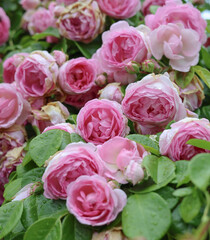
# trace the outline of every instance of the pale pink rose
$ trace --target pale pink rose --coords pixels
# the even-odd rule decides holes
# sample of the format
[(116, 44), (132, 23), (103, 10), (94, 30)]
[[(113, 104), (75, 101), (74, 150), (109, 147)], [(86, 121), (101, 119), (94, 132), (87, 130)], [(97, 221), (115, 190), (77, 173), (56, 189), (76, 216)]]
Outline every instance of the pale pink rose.
[(28, 53), (18, 53), (16, 54), (15, 54), (11, 57), (5, 60), (3, 64), (3, 78), (4, 82), (9, 83), (15, 82), (14, 81), (14, 76), (17, 68), (19, 64), (23, 61), (26, 56), (28, 56)]
[(19, 125), (23, 124), (28, 117), (30, 110), (30, 106), (29, 104), (17, 90), (15, 87), (10, 84), (6, 83), (1, 83), (0, 86), (0, 128), (8, 128), (15, 124), (19, 124)]
[(59, 84), (61, 88), (65, 93), (70, 94), (79, 94), (87, 92), (95, 85), (96, 76), (97, 72), (97, 62), (93, 59), (87, 59), (83, 57), (78, 57), (80, 58), (72, 59), (63, 64), (59, 70)]
[(9, 17), (6, 14), (3, 8), (0, 7), (0, 34), (1, 32), (0, 37), (0, 46), (5, 43), (8, 39), (9, 37), (10, 21)]
[(150, 11), (150, 7), (155, 5), (156, 6), (164, 6), (167, 0), (145, 0), (143, 3), (142, 7), (142, 11), (144, 15), (145, 16), (151, 13)]
[(121, 105), (117, 102), (104, 99), (101, 100), (95, 99), (86, 103), (84, 107), (80, 111), (77, 117), (77, 129), (78, 133), (82, 136), (82, 138), (88, 142), (91, 142), (97, 145), (103, 143), (112, 138), (116, 136), (120, 136), (124, 137), (129, 132), (129, 128), (127, 125), (127, 120), (122, 111)]
[(146, 41), (146, 37), (144, 33), (135, 28), (130, 26), (126, 21), (120, 21), (115, 23), (111, 26), (110, 30), (103, 33), (102, 38), (103, 42), (102, 47), (97, 50), (96, 54), (94, 54), (93, 58), (97, 59), (97, 60), (101, 66), (101, 71), (108, 74), (113, 73), (113, 77), (115, 82), (121, 82), (125, 84), (132, 82), (136, 80), (136, 75), (127, 73), (125, 69), (128, 63), (132, 61), (136, 61), (136, 62), (140, 63), (151, 56), (148, 50)]
[(40, 0), (21, 0), (20, 3), (25, 10), (28, 10), (37, 8), (40, 3)]
[(120, 102), (122, 101), (124, 96), (121, 90), (120, 84), (118, 83), (111, 83), (106, 86), (106, 87), (99, 91), (100, 96), (99, 99), (106, 99), (118, 102), (118, 103), (122, 103)]
[(101, 88), (98, 86), (93, 86), (89, 91), (84, 93), (78, 94), (68, 94), (65, 100), (65, 103), (73, 106), (77, 108), (81, 108), (82, 107), (89, 101), (93, 99), (98, 98), (98, 92)]
[(36, 51), (34, 52), (33, 52), (27, 57), (24, 60), (18, 67), (15, 74), (15, 80), (19, 89), (24, 94), (29, 97), (41, 97), (48, 94), (49, 95), (51, 91), (55, 88), (55, 84), (57, 79), (58, 73), (58, 67), (54, 58), (46, 51)]
[(55, 1), (59, 4), (65, 4), (67, 6), (72, 4), (80, 0), (57, 0)]
[[(92, 240), (128, 240), (128, 239), (123, 233), (121, 225), (120, 227), (115, 227), (111, 229), (101, 232), (95, 232), (93, 233)], [(135, 240), (145, 240), (146, 239), (141, 239), (138, 237), (139, 238)], [(136, 239), (132, 239), (134, 240)]]
[(114, 220), (117, 216), (123, 209), (126, 204), (127, 198), (125, 192), (119, 189), (112, 189), (103, 177), (96, 175), (91, 176), (80, 176), (77, 180), (73, 182), (68, 186), (67, 193), (68, 197), (67, 198), (66, 204), (69, 211), (71, 213), (75, 216), (80, 223), (88, 225), (97, 226), (108, 224)]
[(199, 36), (196, 31), (190, 29), (186, 29), (180, 24), (176, 24), (170, 23), (167, 25), (162, 25), (151, 32), (150, 37), (150, 43), (151, 51), (154, 57), (159, 60), (163, 57), (163, 55), (167, 57), (170, 61), (169, 62), (173, 69), (183, 72), (188, 72), (191, 66), (193, 66), (197, 64), (199, 60), (199, 52), (201, 48), (201, 44), (199, 40)]
[(44, 31), (49, 27), (50, 27), (54, 26), (55, 22), (54, 16), (53, 15), (51, 11), (44, 8), (38, 8), (33, 14), (30, 19), (30, 21), (28, 25), (28, 29), (31, 35), (33, 35), (36, 33), (40, 33)]
[[(62, 9), (61, 7), (59, 11), (58, 10), (56, 15), (58, 19), (56, 23), (61, 35), (68, 39), (76, 41), (80, 41), (85, 43), (89, 43), (99, 35), (103, 31), (105, 20), (105, 15), (100, 10), (96, 1), (79, 1), (75, 3), (68, 6), (61, 11)], [(56, 8), (55, 11), (56, 13)]]
[(97, 0), (98, 3), (101, 10), (109, 16), (110, 16), (117, 19), (122, 19), (129, 18), (135, 15), (140, 10), (141, 6), (141, 1), (137, 0)]
[(103, 174), (103, 165), (102, 161), (96, 151), (96, 147), (92, 144), (79, 142), (80, 143), (72, 143), (66, 146), (64, 150), (57, 153), (51, 158), (42, 178), (42, 180), (44, 183), (44, 197), (52, 199), (66, 199), (67, 195), (67, 188), (70, 183), (76, 180), (79, 176), (84, 175), (92, 175), (99, 174), (99, 175)]
[(31, 20), (32, 16), (35, 12), (35, 10), (28, 10), (23, 14), (21, 22), (21, 26), (23, 29), (28, 31), (28, 26)]
[(74, 133), (75, 133), (75, 125), (73, 125), (69, 123), (62, 123), (58, 124), (55, 125), (51, 126), (50, 126), (44, 129), (43, 133), (50, 130), (57, 129), (65, 131), (69, 133), (69, 134)]
[(55, 59), (57, 64), (60, 66), (64, 64), (67, 60), (68, 56), (63, 52), (58, 50), (54, 50), (52, 54)]
[(116, 136), (108, 141), (97, 147), (99, 154), (101, 158), (105, 163), (105, 172), (104, 174), (108, 179), (115, 180), (120, 183), (125, 184), (131, 181), (134, 185), (138, 182), (144, 178), (144, 172), (141, 165), (142, 161), (145, 156), (149, 154), (144, 148), (144, 147), (137, 143), (128, 139)]
[(187, 116), (186, 110), (177, 90), (171, 81), (168, 74), (161, 75), (149, 74), (140, 81), (135, 83), (129, 84), (126, 90), (125, 96), (122, 102), (123, 111), (127, 117), (133, 121), (137, 122), (141, 125), (142, 133), (145, 134), (154, 134), (162, 130), (169, 122), (173, 120), (177, 121), (182, 119)]
[(205, 33), (205, 29), (207, 24), (205, 20), (201, 17), (201, 14), (199, 10), (194, 7), (190, 4), (178, 4), (172, 1), (171, 1), (164, 6), (157, 9), (155, 15), (147, 15), (145, 19), (145, 21), (146, 25), (152, 29), (155, 29), (162, 25), (166, 25), (169, 23), (174, 23), (176, 24), (181, 22), (186, 29), (191, 29), (197, 32), (199, 36), (199, 39), (202, 44), (205, 43), (205, 42), (207, 38)]
[(195, 147), (186, 143), (188, 140), (193, 139), (201, 139), (205, 140), (210, 141), (210, 125), (208, 120), (206, 119), (186, 118), (182, 120), (171, 125), (171, 129), (165, 130), (163, 132), (160, 136), (159, 143), (160, 149), (160, 153), (167, 156), (174, 161), (183, 160), (189, 160), (194, 156), (197, 154), (201, 153), (210, 152), (210, 151)]

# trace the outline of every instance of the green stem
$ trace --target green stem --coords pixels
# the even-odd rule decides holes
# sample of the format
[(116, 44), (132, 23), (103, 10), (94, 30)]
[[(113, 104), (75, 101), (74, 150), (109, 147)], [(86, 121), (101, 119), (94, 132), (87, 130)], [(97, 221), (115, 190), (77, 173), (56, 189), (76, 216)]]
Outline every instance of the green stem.
[(207, 190), (204, 192), (206, 199), (206, 206), (204, 210), (204, 212), (202, 218), (202, 222), (206, 222), (207, 221), (210, 208), (210, 196)]

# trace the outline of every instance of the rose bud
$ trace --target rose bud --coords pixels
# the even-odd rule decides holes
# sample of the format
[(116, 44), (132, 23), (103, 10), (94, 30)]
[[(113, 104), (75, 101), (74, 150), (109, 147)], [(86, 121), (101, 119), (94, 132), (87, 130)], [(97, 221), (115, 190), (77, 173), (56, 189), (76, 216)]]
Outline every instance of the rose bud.
[[(111, 229), (106, 231), (101, 232), (97, 233), (99, 232), (94, 232), (93, 237), (92, 235), (92, 240), (128, 240), (123, 233), (122, 228), (120, 227), (115, 227)], [(145, 240), (143, 239), (139, 239), (138, 237), (138, 240)]]
[(189, 160), (194, 156), (197, 154), (201, 153), (210, 152), (210, 151), (203, 149), (187, 144), (186, 143), (188, 140), (193, 139), (202, 139), (208, 141), (210, 141), (210, 125), (208, 120), (206, 119), (186, 118), (184, 119), (179, 121), (171, 125), (171, 129), (165, 130), (163, 132), (160, 136), (159, 143), (160, 149), (160, 153), (167, 156), (174, 161), (183, 160)]
[(79, 94), (87, 92), (95, 85), (95, 83), (97, 72), (97, 62), (93, 59), (87, 59), (83, 57), (79, 57), (81, 58), (72, 59), (63, 64), (59, 70), (59, 84), (61, 88), (65, 93), (70, 94)]
[(44, 129), (43, 133), (50, 130), (57, 129), (65, 131), (69, 133), (69, 134), (74, 133), (75, 133), (75, 125), (73, 125), (69, 123), (59, 123), (61, 124), (56, 124), (52, 126), (50, 126)]
[(129, 131), (129, 127), (127, 125), (127, 120), (122, 111), (121, 105), (117, 102), (104, 99), (101, 100), (95, 99), (86, 103), (84, 107), (80, 111), (77, 117), (77, 131), (82, 137), (85, 141), (93, 143), (97, 145), (103, 143), (116, 136), (120, 136), (124, 137)]
[(107, 83), (107, 77), (105, 72), (104, 74), (100, 74), (99, 77), (98, 75), (95, 81), (95, 84), (100, 87), (102, 87), (106, 85)]
[(0, 39), (0, 46), (5, 43), (8, 39), (9, 37), (10, 21), (9, 17), (6, 14), (3, 8), (0, 7), (0, 34), (1, 32)]
[(78, 177), (84, 175), (88, 175), (103, 174), (103, 165), (102, 161), (96, 151), (96, 147), (92, 144), (79, 142), (80, 143), (72, 143), (66, 146), (66, 148), (52, 156), (41, 180), (44, 182), (44, 197), (52, 199), (66, 199), (67, 195), (67, 188), (70, 183), (75, 181)]
[(129, 84), (126, 90), (125, 96), (122, 102), (123, 111), (127, 117), (133, 121), (137, 122), (141, 125), (141, 129), (143, 134), (154, 134), (163, 130), (168, 123), (173, 120), (177, 121), (187, 116), (186, 110), (177, 90), (169, 78), (169, 76), (166, 72), (164, 75), (158, 75), (150, 74), (145, 77), (140, 81), (135, 83)]
[(56, 61), (56, 62), (58, 65), (59, 66), (63, 65), (68, 59), (68, 56), (63, 52), (58, 50), (54, 50), (52, 54), (54, 58)]
[(119, 2), (118, 0), (97, 0), (98, 3), (101, 10), (109, 16), (110, 16), (117, 19), (122, 19), (129, 18), (135, 15), (140, 10), (141, 6), (141, 1), (137, 0), (123, 0)]
[(104, 178), (98, 175), (94, 175), (92, 176), (81, 176), (69, 185), (67, 191), (67, 199), (66, 204), (68, 209), (70, 213), (74, 215), (80, 223), (93, 226), (99, 226), (103, 225), (108, 224), (114, 220), (117, 216), (123, 209), (126, 204), (127, 198), (125, 192), (119, 189), (112, 189), (109, 185)]
[(27, 10), (34, 9), (38, 7), (40, 3), (40, 0), (21, 0), (20, 3), (25, 10)]
[(0, 86), (0, 128), (8, 128), (15, 124), (16, 124), (20, 125), (24, 123), (26, 119), (27, 119), (30, 112), (30, 106), (29, 104), (17, 90), (15, 86), (7, 83), (1, 83)]
[(29, 55), (28, 53), (18, 53), (16, 54), (15, 54), (11, 57), (10, 57), (4, 61), (3, 66), (3, 78), (5, 83), (11, 83), (15, 81), (14, 76), (17, 68), (20, 64), (25, 58), (25, 57)]
[[(130, 182), (134, 185), (140, 181), (144, 178), (144, 172), (141, 165), (144, 157), (149, 154), (144, 148), (144, 147), (137, 143), (128, 139), (117, 136), (102, 144), (97, 147), (99, 155), (105, 164), (105, 171), (104, 176), (109, 179), (114, 180), (122, 184), (126, 184)], [(112, 149), (111, 151), (108, 149)]]
[(140, 67), (142, 71), (150, 73), (158, 73), (163, 71), (163, 70), (157, 62), (153, 59), (148, 59), (150, 60), (145, 60), (145, 61), (141, 63)]
[(122, 101), (124, 96), (121, 90), (120, 83), (111, 83), (106, 86), (106, 87), (99, 91), (100, 97), (99, 95), (99, 99), (106, 99), (118, 102), (118, 103), (122, 103), (120, 102)]
[[(68, 39), (75, 41), (80, 41), (85, 43), (89, 43), (90, 42), (94, 39), (103, 31), (105, 22), (105, 16), (100, 10), (96, 1), (79, 1), (66, 7), (63, 12), (60, 12), (60, 14), (56, 23), (61, 35)], [(58, 10), (57, 12), (56, 16), (57, 14), (58, 16)]]
[(54, 58), (46, 51), (34, 51), (27, 57), (24, 60), (18, 67), (15, 74), (15, 80), (20, 91), (28, 97), (40, 98), (41, 97), (46, 95), (50, 95), (50, 94), (54, 89), (58, 74), (58, 67)]
[(134, 61), (130, 61), (132, 62), (129, 62), (125, 68), (127, 72), (131, 74), (135, 74), (139, 73), (139, 70), (140, 64)]

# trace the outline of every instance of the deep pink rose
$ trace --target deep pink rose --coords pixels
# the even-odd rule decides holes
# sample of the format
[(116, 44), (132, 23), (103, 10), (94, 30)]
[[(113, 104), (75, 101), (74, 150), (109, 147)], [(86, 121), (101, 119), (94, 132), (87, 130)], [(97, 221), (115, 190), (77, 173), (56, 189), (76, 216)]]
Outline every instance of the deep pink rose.
[(127, 198), (125, 192), (119, 189), (115, 189), (113, 190), (103, 177), (96, 175), (92, 176), (80, 176), (77, 180), (73, 182), (68, 186), (67, 193), (68, 197), (66, 203), (68, 209), (77, 219), (80, 223), (88, 225), (97, 226), (108, 224), (114, 220), (117, 216), (123, 209), (126, 204)]
[(25, 10), (35, 9), (40, 4), (40, 0), (21, 0), (20, 3)]
[(145, 0), (143, 3), (142, 7), (142, 11), (145, 17), (146, 15), (151, 13), (150, 11), (150, 7), (153, 6), (161, 6), (165, 5), (165, 4), (167, 0)]
[(124, 137), (129, 131), (127, 124), (127, 120), (123, 114), (122, 109), (120, 104), (114, 101), (103, 99), (101, 100), (95, 99), (86, 103), (84, 107), (80, 111), (77, 117), (77, 131), (87, 142), (91, 142), (95, 144), (101, 144), (112, 138), (116, 136), (120, 136)]
[(99, 175), (103, 174), (103, 165), (102, 161), (96, 151), (96, 147), (92, 144), (79, 142), (80, 143), (72, 143), (66, 146), (66, 148), (56, 154), (51, 158), (43, 176), (42, 180), (44, 183), (44, 197), (52, 199), (66, 199), (67, 195), (67, 188), (70, 183), (76, 180), (79, 176), (84, 175), (92, 175), (99, 174)]
[(122, 102), (123, 111), (127, 117), (133, 121), (137, 122), (141, 125), (142, 133), (147, 134), (156, 133), (162, 130), (169, 122), (173, 120), (177, 121), (186, 117), (186, 110), (177, 90), (169, 78), (169, 74), (159, 75), (149, 74), (140, 81), (135, 83), (129, 84), (126, 90), (125, 97)]
[(9, 17), (6, 14), (3, 8), (0, 7), (0, 46), (7, 41), (9, 37), (10, 21)]
[(67, 6), (76, 2), (80, 0), (57, 0), (55, 1), (59, 4), (65, 4)]
[(99, 35), (103, 31), (105, 20), (105, 15), (100, 10), (96, 1), (79, 1), (75, 3), (68, 6), (61, 11), (59, 10), (56, 15), (58, 19), (56, 23), (61, 35), (68, 39), (76, 41), (80, 41), (85, 43), (89, 43)]
[(50, 130), (57, 129), (65, 131), (69, 133), (69, 134), (74, 133), (75, 133), (75, 126), (71, 124), (67, 123), (62, 123), (58, 124), (55, 124), (57, 125), (50, 126), (44, 129), (43, 133)]
[(205, 33), (205, 29), (207, 24), (205, 20), (201, 17), (201, 14), (199, 10), (194, 7), (190, 4), (178, 4), (171, 1), (164, 6), (157, 9), (155, 15), (147, 15), (145, 19), (145, 21), (146, 25), (150, 27), (151, 29), (155, 29), (162, 25), (166, 25), (169, 23), (173, 23), (178, 24), (182, 23), (185, 28), (194, 30), (198, 33), (200, 42), (204, 44), (207, 38)]
[(11, 57), (5, 60), (5, 62), (3, 64), (3, 78), (4, 82), (9, 83), (15, 82), (13, 81), (15, 80), (14, 77), (15, 73), (18, 66), (24, 59), (27, 55), (28, 57), (28, 53), (18, 53), (16, 54), (15, 54)]
[(133, 16), (140, 10), (141, 6), (141, 1), (137, 0), (97, 0), (98, 3), (101, 10), (109, 16), (110, 16), (117, 19), (122, 19), (129, 18)]
[(97, 64), (96, 60), (92, 59), (87, 59), (83, 57), (79, 57), (81, 58), (72, 59), (63, 64), (59, 70), (59, 84), (61, 88), (65, 93), (70, 94), (79, 94), (87, 92), (95, 85), (96, 76), (97, 72)]
[(13, 85), (6, 83), (1, 83), (0, 86), (0, 128), (8, 128), (15, 124), (19, 124), (20, 125), (24, 123), (27, 118), (30, 111), (30, 106), (29, 104), (17, 90)]
[(183, 160), (189, 160), (194, 156), (197, 154), (201, 153), (210, 152), (210, 151), (195, 147), (185, 143), (190, 139), (201, 139), (205, 140), (210, 141), (210, 125), (208, 120), (206, 119), (186, 118), (182, 120), (171, 125), (171, 129), (165, 130), (163, 132), (160, 136), (159, 143), (160, 148), (160, 152), (162, 155), (166, 155), (171, 159), (174, 161)]
[(197, 64), (199, 60), (199, 52), (201, 48), (201, 44), (199, 40), (199, 36), (196, 31), (190, 29), (186, 29), (180, 24), (174, 24), (170, 23), (167, 25), (162, 25), (157, 28), (150, 33), (150, 43), (151, 51), (154, 57), (159, 60), (163, 57), (163, 55), (170, 59), (169, 63), (173, 69), (183, 72), (188, 72), (191, 66), (193, 66)]
[(144, 147), (137, 143), (128, 139), (116, 136), (103, 144), (97, 147), (99, 154), (101, 158), (105, 163), (105, 175), (108, 179), (115, 180), (120, 183), (125, 184), (131, 181), (134, 185), (138, 182), (144, 178), (144, 172), (141, 165), (142, 161), (145, 156), (149, 154), (144, 148)]
[(118, 83), (111, 83), (107, 85), (106, 86), (106, 87), (99, 91), (100, 97), (98, 98), (102, 99), (106, 99), (118, 102), (118, 103), (122, 103), (120, 102), (122, 101), (124, 96), (121, 90), (120, 84)]
[(58, 74), (58, 67), (54, 58), (46, 51), (37, 51), (33, 52), (27, 57), (24, 60), (19, 66), (16, 71), (15, 76), (15, 80), (17, 84), (17, 85), (23, 93), (27, 96), (34, 97), (40, 97), (48, 94), (54, 89)]

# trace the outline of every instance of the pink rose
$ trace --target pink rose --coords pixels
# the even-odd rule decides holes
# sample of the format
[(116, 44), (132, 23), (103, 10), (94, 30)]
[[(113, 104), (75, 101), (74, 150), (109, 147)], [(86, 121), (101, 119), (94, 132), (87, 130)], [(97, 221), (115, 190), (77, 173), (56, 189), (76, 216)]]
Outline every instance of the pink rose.
[(99, 91), (100, 97), (98, 98), (102, 99), (106, 99), (118, 102), (119, 104), (123, 100), (123, 96), (124, 97), (119, 83), (111, 83), (106, 86), (106, 87)]
[(63, 52), (58, 50), (54, 50), (52, 54), (55, 59), (57, 64), (60, 66), (66, 62), (68, 58), (68, 56)]
[(18, 67), (15, 74), (15, 80), (17, 84), (17, 85), (20, 89), (26, 96), (35, 97), (40, 97), (49, 94), (54, 89), (58, 74), (58, 67), (56, 63), (54, 58), (46, 51), (34, 51), (27, 57), (24, 60)]
[(158, 8), (155, 14), (156, 15), (147, 15), (145, 19), (146, 25), (150, 27), (151, 29), (155, 29), (162, 25), (166, 25), (169, 23), (180, 24), (181, 22), (186, 29), (191, 29), (197, 32), (199, 36), (199, 39), (202, 44), (205, 43), (205, 42), (207, 38), (205, 32), (206, 25), (207, 25), (205, 20), (201, 17), (201, 15), (200, 11), (196, 9), (193, 5), (187, 4), (177, 4), (173, 2), (168, 2), (165, 6)]
[(79, 94), (87, 92), (95, 85), (95, 81), (97, 72), (97, 63), (95, 60), (91, 59), (87, 59), (83, 57), (79, 57), (81, 58), (72, 59), (63, 64), (59, 70), (59, 83), (61, 88), (65, 93), (70, 94)]
[(108, 141), (97, 147), (99, 154), (101, 158), (105, 163), (105, 175), (108, 179), (115, 180), (120, 183), (125, 184), (130, 181), (134, 185), (138, 182), (144, 178), (144, 172), (141, 166), (142, 161), (145, 156), (149, 154), (141, 145), (135, 142), (128, 139), (116, 136)]
[(54, 17), (51, 11), (44, 8), (40, 8), (34, 12), (30, 19), (30, 21), (28, 25), (28, 29), (31, 35), (34, 35), (36, 33), (40, 33), (44, 31), (49, 27), (54, 26), (55, 22), (55, 21)]
[(210, 152), (210, 151), (195, 147), (191, 145), (186, 144), (186, 142), (190, 139), (201, 139), (205, 140), (210, 141), (210, 125), (208, 120), (206, 119), (186, 118), (182, 120), (171, 125), (171, 129), (165, 130), (163, 132), (160, 136), (159, 143), (160, 148), (160, 152), (162, 155), (166, 155), (171, 159), (174, 161), (183, 160), (189, 160), (194, 156), (197, 154), (205, 152)]
[(23, 14), (21, 22), (21, 26), (23, 29), (28, 31), (28, 26), (34, 13), (35, 13), (35, 10), (28, 10)]
[(67, 195), (67, 188), (70, 183), (76, 180), (79, 176), (84, 175), (92, 175), (97, 174), (101, 175), (103, 172), (103, 168), (102, 161), (99, 156), (96, 152), (96, 148), (93, 144), (78, 142), (80, 143), (72, 143), (66, 146), (64, 150), (59, 152), (53, 156), (50, 160), (48, 165), (42, 178), (42, 180), (44, 183), (44, 197), (52, 199), (66, 199)]
[(71, 124), (67, 123), (62, 123), (58, 124), (55, 124), (57, 125), (50, 126), (44, 129), (43, 133), (50, 130), (57, 129), (65, 131), (69, 133), (69, 134), (74, 133), (75, 133), (75, 126)]
[(55, 1), (59, 4), (65, 4), (67, 6), (72, 4), (80, 0), (57, 0)]
[(21, 0), (20, 3), (25, 10), (35, 9), (40, 4), (40, 0)]
[(0, 45), (4, 44), (8, 39), (9, 37), (10, 21), (9, 17), (6, 14), (3, 8), (0, 7), (0, 34), (1, 32), (0, 39)]
[(77, 180), (73, 182), (68, 186), (67, 193), (68, 197), (66, 202), (68, 210), (75, 216), (80, 223), (88, 225), (97, 226), (108, 224), (114, 220), (117, 216), (123, 209), (126, 204), (127, 197), (123, 190), (117, 189), (112, 189), (103, 177), (96, 175), (92, 176), (80, 176)]
[(136, 80), (136, 75), (133, 75), (126, 72), (126, 67), (129, 62), (134, 61), (141, 63), (146, 59), (150, 57), (145, 39), (144, 33), (133, 27), (129, 26), (127, 22), (123, 21), (118, 21), (120, 22), (115, 23), (111, 26), (110, 30), (103, 33), (102, 38), (103, 42), (102, 47), (98, 49), (96, 53), (93, 57), (100, 63), (102, 71), (108, 74), (113, 73), (114, 81), (118, 82), (122, 82), (123, 84), (127, 84)]
[(163, 57), (163, 55), (170, 59), (169, 63), (173, 69), (183, 72), (188, 72), (191, 66), (193, 66), (197, 64), (199, 60), (199, 52), (201, 48), (201, 44), (199, 40), (199, 36), (196, 31), (190, 29), (186, 29), (181, 25), (169, 23), (168, 25), (162, 25), (157, 28), (151, 32), (150, 37), (150, 45), (152, 53), (155, 58), (159, 60)]
[(17, 90), (15, 87), (10, 84), (6, 83), (1, 83), (0, 86), (0, 128), (8, 128), (15, 124), (19, 124), (19, 125), (23, 124), (28, 117), (28, 115), (30, 111), (30, 106), (29, 104)]
[(141, 6), (141, 2), (138, 0), (121, 0), (123, 1), (115, 0), (97, 0), (98, 3), (101, 10), (109, 16), (110, 16), (117, 19), (122, 19), (129, 18), (135, 15), (140, 10)]
[(140, 81), (135, 83), (129, 84), (126, 90), (125, 96), (122, 102), (123, 111), (127, 117), (133, 121), (137, 122), (141, 125), (142, 133), (145, 134), (154, 134), (162, 130), (169, 122), (173, 120), (177, 121), (186, 117), (186, 110), (177, 90), (169, 78), (169, 74), (159, 75), (149, 74)]
[(89, 43), (90, 42), (94, 39), (103, 31), (105, 20), (105, 16), (100, 10), (96, 1), (79, 1), (75, 3), (70, 5), (63, 9), (63, 11), (59, 10), (59, 14), (58, 19), (56, 23), (61, 35), (68, 39), (76, 41), (80, 41), (85, 43)]
[(120, 136), (124, 137), (129, 131), (127, 124), (127, 120), (123, 114), (122, 109), (120, 104), (116, 102), (104, 99), (101, 100), (95, 99), (86, 103), (84, 107), (80, 111), (77, 117), (77, 129), (78, 133), (82, 136), (82, 138), (88, 142), (91, 142), (95, 144), (101, 144), (112, 138), (116, 136)]
[(150, 11), (150, 7), (153, 6), (161, 6), (165, 5), (165, 4), (167, 0), (146, 0), (143, 2), (142, 11), (144, 15), (145, 16), (151, 13)]
[(23, 61), (25, 57), (29, 55), (28, 53), (17, 53), (5, 60), (5, 62), (3, 64), (3, 76), (4, 82), (9, 83), (15, 82), (14, 81), (14, 76), (17, 68), (19, 64)]

